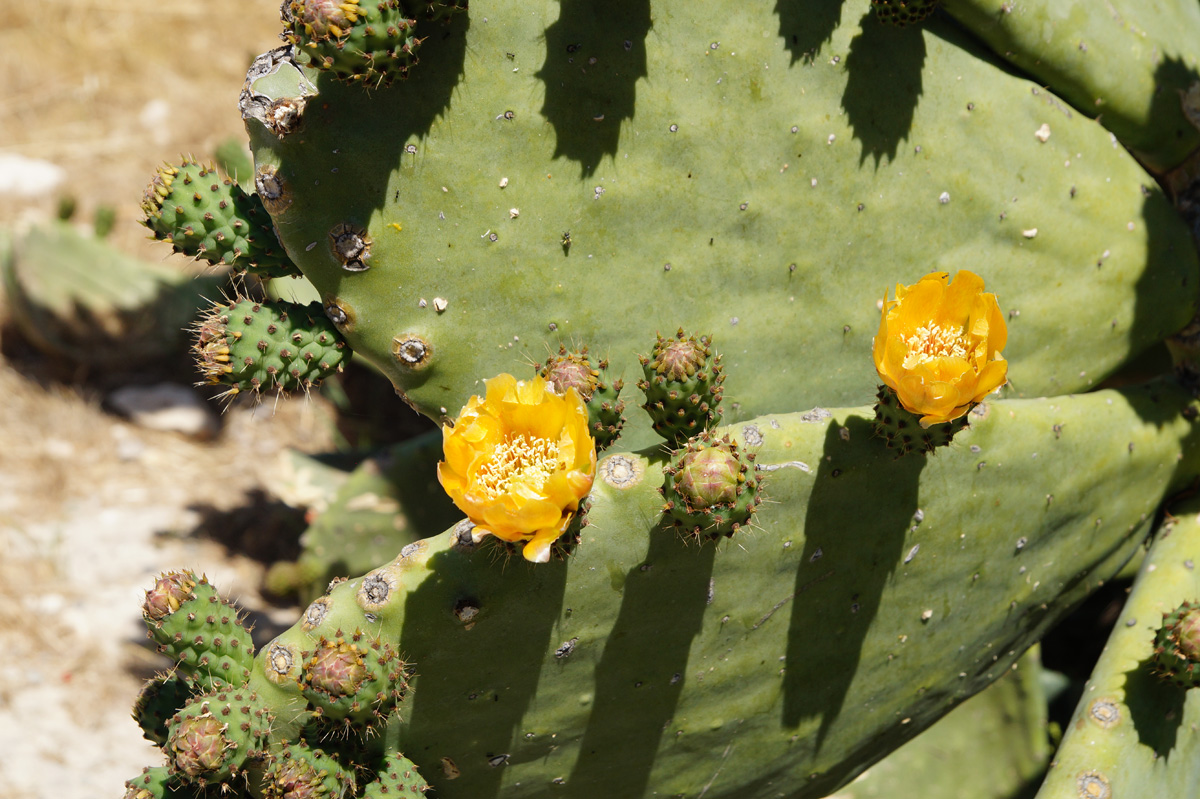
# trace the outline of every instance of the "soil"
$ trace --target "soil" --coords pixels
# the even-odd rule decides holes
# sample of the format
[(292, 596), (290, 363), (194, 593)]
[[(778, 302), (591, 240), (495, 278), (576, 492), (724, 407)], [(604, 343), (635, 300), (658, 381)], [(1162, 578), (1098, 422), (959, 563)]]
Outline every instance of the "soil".
[[(117, 382), (192, 381), (181, 368), (127, 377), (67, 369), (30, 348), (8, 325), (0, 328), (0, 641), (0, 797), (119, 797), (125, 780), (163, 760), (129, 715), (142, 681), (169, 664), (148, 647), (139, 613), (142, 595), (161, 571), (185, 566), (204, 572), (221, 590), (250, 610), (259, 642), (296, 618), (297, 609), (266, 603), (258, 593), (265, 562), (294, 548), (304, 512), (285, 508), (274, 498), (282, 457), (290, 446), (309, 452), (330, 450), (338, 439), (333, 408), (318, 395), (274, 404), (236, 405), (223, 414), (220, 434), (207, 442), (139, 427), (105, 410), (104, 397)], [(31, 196), (0, 192), (0, 236), (53, 216), (62, 196), (71, 195), (85, 221), (101, 206), (115, 209), (117, 223), (109, 239), (117, 248), (155, 261), (172, 260), (162, 244), (147, 241), (137, 205), (157, 164), (188, 152), (209, 159), (220, 142), (245, 135), (235, 106), (246, 68), (256, 54), (278, 45), (278, 3), (225, 0), (47, 0), (32, 13), (11, 14), (1, 30), (0, 155), (45, 160), (65, 169), (66, 181), (55, 190)]]

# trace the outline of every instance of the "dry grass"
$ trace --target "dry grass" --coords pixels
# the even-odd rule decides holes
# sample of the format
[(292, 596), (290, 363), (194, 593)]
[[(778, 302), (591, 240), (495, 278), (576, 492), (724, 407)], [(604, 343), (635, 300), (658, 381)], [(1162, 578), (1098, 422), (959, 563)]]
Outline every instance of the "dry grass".
[[(0, 30), (0, 64), (4, 78), (0, 86), (0, 153), (48, 160), (67, 170), (68, 180), (64, 190), (78, 198), (81, 212), (88, 214), (99, 204), (118, 209), (117, 242), (130, 248), (140, 247), (145, 234), (136, 223), (141, 193), (158, 163), (187, 151), (206, 157), (223, 138), (245, 135), (235, 106), (246, 69), (255, 55), (279, 44), (278, 3), (273, 0), (45, 0), (21, 13), (9, 14)], [(32, 207), (36, 212), (52, 212), (56, 198), (23, 199), (0, 196), (0, 221), (18, 219)], [(155, 247), (142, 252), (162, 255)]]

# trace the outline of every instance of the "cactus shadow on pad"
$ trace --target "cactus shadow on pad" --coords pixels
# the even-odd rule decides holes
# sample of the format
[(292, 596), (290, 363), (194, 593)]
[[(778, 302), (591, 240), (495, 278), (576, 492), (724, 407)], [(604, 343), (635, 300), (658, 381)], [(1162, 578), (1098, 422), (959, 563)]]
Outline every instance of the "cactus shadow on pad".
[(862, 144), (860, 166), (871, 155), (877, 168), (883, 156), (894, 162), (900, 141), (908, 136), (922, 91), (922, 70), (926, 56), (924, 31), (916, 28), (897, 29), (880, 22), (871, 10), (861, 20), (861, 33), (852, 40), (845, 67), (848, 76), (842, 104), (855, 136)]
[[(782, 726), (795, 729), (821, 716), (812, 747), (819, 751), (844, 702), (857, 669), (863, 642), (875, 617), (884, 588), (903, 557), (903, 543), (918, 508), (919, 478), (927, 458), (915, 456), (895, 458), (876, 436), (870, 421), (853, 417), (847, 422), (848, 442), (836, 424), (830, 423), (806, 514), (804, 553), (796, 578), (788, 636), (783, 687)], [(844, 570), (857, 574), (857, 580), (826, 578)], [(838, 775), (826, 774), (833, 787), (840, 783)], [(868, 456), (870, 449), (879, 452), (875, 459)], [(819, 660), (812, 657), (813, 652), (825, 653)], [(823, 686), (819, 693), (812, 690), (814, 684)]]
[[(688, 658), (694, 637), (700, 632), (710, 591), (719, 590), (711, 581), (717, 544), (707, 542), (693, 550), (694, 558), (681, 558), (677, 550), (685, 546), (673, 529), (654, 530), (645, 560), (626, 573), (621, 608), (597, 667), (595, 699), (577, 761), (568, 780), (566, 796), (575, 799), (597, 796), (636, 797), (645, 794), (662, 736), (669, 734), (669, 726), (688, 675)], [(610, 754), (615, 745), (640, 754), (639, 758), (614, 763)], [(637, 745), (630, 747), (630, 739), (637, 739)]]
[(1169, 120), (1170, 133), (1178, 140), (1185, 140), (1191, 136), (1195, 136), (1195, 132), (1182, 110), (1181, 95), (1200, 80), (1200, 76), (1195, 69), (1176, 56), (1167, 56), (1159, 62), (1154, 74), (1154, 84), (1155, 88), (1147, 118), (1157, 120)]
[(1175, 746), (1178, 730), (1183, 718), (1186, 689), (1163, 680), (1154, 674), (1153, 657), (1148, 657), (1125, 673), (1124, 696), (1140, 744), (1151, 748), (1157, 757), (1168, 758)]
[(780, 37), (784, 39), (786, 49), (791, 53), (791, 63), (801, 62), (811, 65), (823, 46), (828, 43), (841, 20), (843, 0), (777, 0), (775, 11), (780, 21)]
[[(535, 566), (515, 557), (503, 564), (485, 562), (507, 551), (497, 542), (489, 540), (477, 547), (457, 548), (434, 556), (428, 565), (435, 578), (425, 580), (407, 599), (400, 640), (404, 642), (404, 656), (415, 662), (419, 687), (414, 693), (399, 746), (436, 787), (449, 761), (460, 773), (453, 777), (461, 795), (482, 799), (499, 796), (511, 747), (521, 731), (519, 726), (537, 690), (541, 670), (530, 665), (540, 663), (562, 618), (568, 563), (559, 559)], [(450, 636), (472, 636), (479, 658), (471, 668), (451, 660), (462, 650), (444, 644)], [(428, 741), (457, 741), (454, 751), (430, 751)], [(504, 611), (492, 617), (492, 607), (498, 595), (508, 594)], [(512, 591), (513, 583), (526, 585), (524, 591)], [(469, 622), (462, 609), (474, 608)], [(514, 604), (512, 597), (521, 597), (522, 608)]]
[(617, 0), (608, 4), (592, 0), (562, 0), (559, 19), (548, 27), (545, 34), (546, 61), (537, 75), (545, 84), (545, 100), (542, 113), (554, 128), (556, 137), (554, 157), (564, 156), (580, 163), (582, 177), (591, 176), (604, 156), (616, 157), (622, 123), (634, 116), (637, 80), (647, 76), (645, 39), (651, 27), (649, 0)]

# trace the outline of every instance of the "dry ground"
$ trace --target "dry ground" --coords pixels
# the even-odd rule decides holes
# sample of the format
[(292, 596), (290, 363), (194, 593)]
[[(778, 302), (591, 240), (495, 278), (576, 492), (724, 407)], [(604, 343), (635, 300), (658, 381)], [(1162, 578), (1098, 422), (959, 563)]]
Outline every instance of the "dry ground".
[[(143, 648), (138, 606), (142, 592), (161, 569), (187, 565), (207, 572), (223, 590), (253, 607), (263, 607), (256, 594), (262, 565), (193, 533), (203, 520), (197, 506), (227, 509), (245, 503), (247, 491), (271, 481), (282, 449), (294, 445), (313, 452), (331, 446), (328, 411), (318, 400), (229, 412), (220, 438), (205, 444), (136, 427), (105, 412), (88, 389), (38, 378), (37, 362), (0, 359), (0, 686), (0, 797), (121, 797), (123, 780), (162, 758), (142, 737), (128, 710), (142, 679), (162, 663)], [(208, 157), (218, 142), (243, 133), (235, 102), (252, 56), (278, 44), (278, 0), (44, 0), (8, 16), (0, 34), (0, 154), (48, 160), (66, 170), (65, 192), (76, 196), (83, 218), (103, 204), (116, 208), (118, 223), (111, 239), (120, 247), (156, 260), (166, 256), (136, 222), (142, 191), (157, 164), (185, 152)], [(0, 228), (12, 229), (52, 214), (58, 194), (30, 197), (0, 194)], [(276, 609), (273, 615), (287, 623), (290, 611)]]

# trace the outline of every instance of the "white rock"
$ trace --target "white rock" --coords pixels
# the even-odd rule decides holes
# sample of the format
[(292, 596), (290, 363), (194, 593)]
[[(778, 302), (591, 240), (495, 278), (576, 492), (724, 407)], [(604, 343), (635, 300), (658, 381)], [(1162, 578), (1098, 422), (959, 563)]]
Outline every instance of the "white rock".
[(218, 420), (211, 406), (186, 386), (170, 383), (164, 383), (151, 386), (128, 386), (113, 391), (108, 398), (110, 406), (139, 426), (155, 430), (175, 432), (198, 439), (208, 439), (215, 435), (219, 427)]
[(66, 173), (64, 169), (48, 161), (28, 158), (17, 154), (0, 154), (0, 194), (7, 194), (22, 197), (36, 197), (52, 193), (66, 180)]

